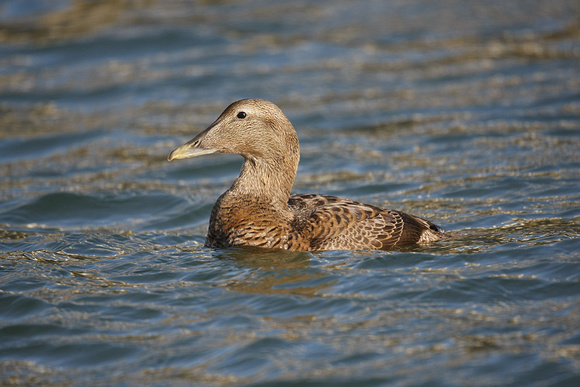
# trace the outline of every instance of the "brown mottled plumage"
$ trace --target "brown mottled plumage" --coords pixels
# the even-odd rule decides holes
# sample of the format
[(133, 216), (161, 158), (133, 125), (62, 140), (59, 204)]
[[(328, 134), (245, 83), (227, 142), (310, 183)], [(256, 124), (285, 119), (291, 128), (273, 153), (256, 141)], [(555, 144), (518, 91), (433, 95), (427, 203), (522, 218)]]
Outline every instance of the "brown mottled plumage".
[(168, 160), (181, 159), (215, 153), (233, 153), (242, 155), (245, 160), (239, 176), (230, 189), (220, 196), (212, 210), (206, 243), (208, 247), (255, 246), (303, 251), (376, 249), (386, 250), (392, 247), (425, 243), (441, 239), (443, 233), (436, 225), (421, 218), (401, 212), (325, 195), (291, 195), (300, 155), (297, 135), (291, 123), (279, 108), (271, 102), (257, 99), (248, 99), (235, 102), (228, 107), (213, 124), (186, 144), (176, 149), (169, 155)]

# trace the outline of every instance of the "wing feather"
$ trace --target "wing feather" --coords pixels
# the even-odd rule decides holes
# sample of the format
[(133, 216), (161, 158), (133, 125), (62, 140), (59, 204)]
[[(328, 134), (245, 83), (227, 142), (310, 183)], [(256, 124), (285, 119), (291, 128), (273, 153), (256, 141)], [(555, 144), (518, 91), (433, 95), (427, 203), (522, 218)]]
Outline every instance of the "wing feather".
[(353, 249), (385, 249), (395, 246), (414, 244), (421, 240), (424, 230), (430, 228), (431, 224), (423, 219), (398, 211), (382, 209), (371, 205), (325, 195), (293, 195), (288, 203), (297, 215), (293, 227), (303, 237), (298, 239), (308, 242), (310, 250)]

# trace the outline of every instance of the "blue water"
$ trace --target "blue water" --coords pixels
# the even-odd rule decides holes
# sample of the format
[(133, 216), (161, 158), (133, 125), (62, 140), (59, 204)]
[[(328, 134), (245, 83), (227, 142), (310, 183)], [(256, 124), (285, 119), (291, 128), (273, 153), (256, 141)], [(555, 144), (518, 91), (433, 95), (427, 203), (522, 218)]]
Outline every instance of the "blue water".
[[(445, 385), (580, 385), (580, 4), (576, 1), (480, 1), (334, 2), (219, 1), (121, 3), (117, 1), (1, 1), (0, 9), (0, 384), (33, 385)], [(453, 233), (453, 238), (428, 245), (384, 252), (346, 251), (303, 253), (243, 248), (214, 250), (203, 247), (211, 207), (238, 174), (242, 158), (226, 154), (167, 163), (167, 154), (210, 124), (231, 101), (246, 97), (265, 98), (278, 104), (296, 126), (301, 143), (301, 162), (293, 192), (337, 195), (426, 217)]]

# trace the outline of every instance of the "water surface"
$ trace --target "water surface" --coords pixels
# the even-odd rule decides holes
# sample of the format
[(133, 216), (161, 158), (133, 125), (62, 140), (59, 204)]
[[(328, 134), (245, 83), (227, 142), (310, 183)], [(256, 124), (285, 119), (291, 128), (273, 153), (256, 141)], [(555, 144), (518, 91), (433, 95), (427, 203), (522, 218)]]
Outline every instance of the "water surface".
[[(240, 1), (150, 2), (86, 1), (23, 2), (7, 0), (0, 5), (0, 384), (295, 385), (579, 385), (580, 373), (580, 7), (577, 1), (442, 1), (370, 2)], [(302, 158), (293, 192), (337, 195), (426, 217), (456, 234), (454, 238), (429, 245), (383, 252), (345, 251), (301, 253), (242, 248), (215, 250), (202, 247), (212, 205), (239, 173), (241, 157), (221, 155), (167, 163), (166, 154), (208, 126), (230, 102), (249, 97), (269, 99), (280, 106), (298, 129)]]

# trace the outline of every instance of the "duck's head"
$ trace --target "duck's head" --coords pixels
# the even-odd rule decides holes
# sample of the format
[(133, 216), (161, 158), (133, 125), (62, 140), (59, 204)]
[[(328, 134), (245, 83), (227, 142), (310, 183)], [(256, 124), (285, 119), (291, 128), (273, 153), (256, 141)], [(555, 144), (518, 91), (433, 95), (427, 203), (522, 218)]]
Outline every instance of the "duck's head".
[(289, 120), (277, 106), (269, 101), (257, 99), (245, 99), (230, 104), (214, 123), (187, 143), (172, 151), (168, 157), (169, 161), (176, 159), (182, 159), (216, 153), (229, 153), (240, 154), (248, 161), (254, 163), (261, 161), (297, 165), (299, 157), (299, 144), (296, 132)]

